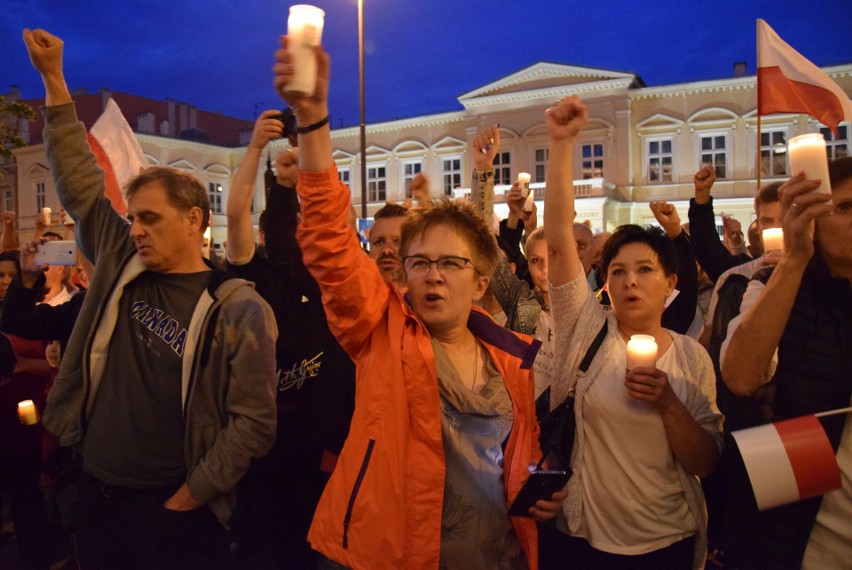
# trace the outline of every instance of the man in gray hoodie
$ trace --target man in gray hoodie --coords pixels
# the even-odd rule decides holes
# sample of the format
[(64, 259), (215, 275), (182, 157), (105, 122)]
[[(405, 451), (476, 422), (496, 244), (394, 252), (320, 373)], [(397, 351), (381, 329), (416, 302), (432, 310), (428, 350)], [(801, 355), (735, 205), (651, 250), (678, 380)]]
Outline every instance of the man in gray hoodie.
[(209, 201), (205, 186), (192, 176), (168, 167), (150, 167), (129, 183), (125, 191), (128, 208), (127, 222), (116, 213), (104, 195), (104, 175), (87, 143), (85, 127), (78, 119), (62, 70), (63, 41), (43, 30), (24, 30), (24, 39), (34, 67), (41, 73), (45, 86), (46, 148), (59, 199), (77, 223), (77, 240), (82, 251), (97, 267), (44, 412), (44, 424), (65, 445), (80, 445), (83, 459), (77, 526), (78, 560), (83, 567), (225, 567), (228, 563), (227, 521), (236, 505), (234, 488), (254, 457), (264, 456), (273, 442), (276, 424), (274, 343), (277, 331), (272, 311), (247, 282), (207, 265), (201, 255), (202, 234), (209, 221)]

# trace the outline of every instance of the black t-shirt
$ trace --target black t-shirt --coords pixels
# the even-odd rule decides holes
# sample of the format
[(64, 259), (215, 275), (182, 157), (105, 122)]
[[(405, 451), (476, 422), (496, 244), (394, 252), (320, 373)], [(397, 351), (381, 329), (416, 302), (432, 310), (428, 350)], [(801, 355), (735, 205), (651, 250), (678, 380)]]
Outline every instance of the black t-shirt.
[(145, 272), (126, 286), (119, 302), (118, 318), (109, 347), (104, 373), (94, 403), (83, 444), (83, 468), (107, 483), (134, 488), (159, 488), (177, 483), (185, 479), (186, 469), (183, 449), (184, 441), (184, 424), (181, 397), (182, 365), (187, 339), (187, 329), (197, 302), (209, 279), (210, 271), (187, 274), (161, 274)]

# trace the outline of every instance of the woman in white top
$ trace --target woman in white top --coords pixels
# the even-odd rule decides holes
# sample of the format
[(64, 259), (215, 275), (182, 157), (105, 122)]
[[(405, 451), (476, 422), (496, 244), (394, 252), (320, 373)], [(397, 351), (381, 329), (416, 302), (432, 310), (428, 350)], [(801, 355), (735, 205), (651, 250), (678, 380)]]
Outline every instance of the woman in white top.
[[(627, 225), (617, 229), (604, 250), (602, 266), (612, 303), (611, 310), (602, 307), (587, 286), (569, 222), (575, 217), (572, 166), (575, 139), (587, 120), (586, 106), (574, 95), (547, 110), (546, 119), (550, 141), (544, 223), (547, 233), (552, 311), (555, 324), (560, 385), (555, 388), (554, 401), (561, 401), (577, 380), (575, 411), (578, 426), (571, 465), (574, 472), (557, 524), (559, 540), (554, 565), (587, 568), (702, 568), (706, 549), (706, 512), (698, 478), (712, 473), (718, 461), (722, 439), (722, 419), (715, 402), (715, 379), (709, 355), (694, 340), (661, 327), (665, 301), (676, 285), (677, 254), (671, 241), (660, 231)], [(659, 348), (656, 366), (626, 370), (626, 343), (634, 333), (653, 336)], [(586, 375), (579, 378), (576, 367), (606, 322), (607, 334)], [(542, 568), (548, 567), (547, 553), (543, 553)]]

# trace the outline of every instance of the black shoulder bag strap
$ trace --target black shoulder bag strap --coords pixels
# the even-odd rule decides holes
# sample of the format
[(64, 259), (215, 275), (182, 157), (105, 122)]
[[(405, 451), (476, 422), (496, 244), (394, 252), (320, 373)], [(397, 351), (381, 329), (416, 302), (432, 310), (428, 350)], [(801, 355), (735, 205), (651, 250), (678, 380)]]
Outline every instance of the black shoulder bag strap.
[[(608, 323), (605, 317), (603, 325), (601, 329), (587, 351), (577, 370), (577, 380), (585, 376), (597, 352), (605, 338), (608, 330)], [(575, 385), (569, 390), (569, 394), (574, 392), (576, 385), (576, 380)]]

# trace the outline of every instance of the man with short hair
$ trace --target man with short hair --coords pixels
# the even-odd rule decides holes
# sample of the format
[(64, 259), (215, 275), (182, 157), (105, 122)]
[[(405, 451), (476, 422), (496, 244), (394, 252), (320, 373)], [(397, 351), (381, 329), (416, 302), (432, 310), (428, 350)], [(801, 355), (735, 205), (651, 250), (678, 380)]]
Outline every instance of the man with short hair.
[(272, 311), (248, 283), (209, 266), (201, 256), (202, 237), (210, 216), (209, 199), (205, 187), (191, 175), (168, 167), (152, 167), (130, 182), (126, 192), (130, 227), (113, 209), (104, 195), (104, 177), (87, 143), (85, 127), (78, 119), (62, 71), (63, 41), (42, 30), (24, 30), (24, 39), (34, 67), (40, 72), (46, 89), (44, 141), (60, 200), (77, 221), (79, 247), (97, 266), (45, 410), (43, 423), (65, 445), (82, 445), (83, 468), (78, 506), (77, 535), (78, 559), (82, 567), (228, 567), (230, 559), (225, 525), (236, 506), (235, 486), (253, 459), (264, 455), (272, 444), (276, 426), (274, 341), (277, 331)]
[(398, 287), (404, 287), (405, 281), (399, 256), (399, 248), (402, 224), (407, 213), (405, 207), (392, 203), (388, 203), (377, 211), (374, 215), (374, 221), (369, 234), (369, 240), (370, 246), (369, 255), (377, 264), (384, 278), (391, 281)]

